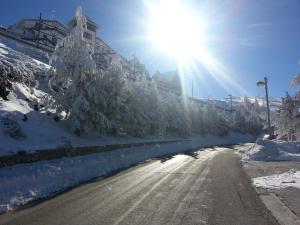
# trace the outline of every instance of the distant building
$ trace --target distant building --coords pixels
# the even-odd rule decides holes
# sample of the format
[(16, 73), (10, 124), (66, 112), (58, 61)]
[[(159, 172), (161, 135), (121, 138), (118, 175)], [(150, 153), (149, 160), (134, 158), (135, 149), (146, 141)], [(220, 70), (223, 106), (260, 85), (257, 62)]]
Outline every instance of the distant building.
[[(9, 34), (9, 37), (16, 38), (41, 49), (49, 52), (53, 52), (58, 41), (66, 36), (76, 25), (76, 19), (72, 18), (71, 20), (64, 24), (56, 20), (43, 19), (41, 15), (36, 19), (23, 19), (10, 26), (6, 29), (3, 28), (2, 31), (5, 34)], [(108, 67), (112, 64), (126, 64), (128, 61), (118, 54), (108, 45), (104, 42), (101, 38), (97, 37), (97, 30), (99, 29), (99, 25), (88, 17), (87, 17), (87, 29), (83, 36), (87, 42), (89, 42), (94, 49), (95, 53), (93, 57), (98, 67), (103, 69)]]
[[(34, 43), (38, 46), (46, 47), (48, 49), (53, 51), (57, 43), (57, 41), (61, 39), (67, 35), (76, 25), (76, 19), (74, 18), (65, 24), (63, 24), (57, 20), (53, 20), (43, 19), (42, 19), (41, 15), (39, 19), (23, 19), (14, 24), (7, 29), (8, 32), (13, 34), (24, 40), (26, 40)], [(97, 24), (87, 17), (87, 30), (83, 35), (86, 41), (88, 41), (94, 48), (96, 41), (96, 32), (99, 27)]]
[[(89, 42), (94, 48), (96, 41), (96, 34), (97, 30), (99, 27), (100, 26), (90, 19), (91, 18), (86, 17), (87, 21), (87, 30), (85, 31), (83, 36), (87, 42)], [(76, 19), (74, 18), (67, 22), (66, 24), (66, 28), (67, 26), (68, 34), (77, 24)]]
[(56, 20), (41, 19), (41, 17), (38, 19), (23, 19), (12, 25), (7, 28), (7, 32), (34, 44), (38, 47), (40, 46), (50, 51), (53, 51), (58, 41), (62, 38), (67, 35), (67, 27), (63, 24)]
[[(72, 30), (76, 25), (76, 19), (74, 18), (64, 24), (56, 20), (51, 20), (42, 18), (41, 13), (38, 19), (23, 19), (10, 26), (6, 29), (0, 29), (0, 36), (1, 34), (14, 39), (46, 51), (51, 54), (54, 50), (58, 41), (65, 37), (68, 33), (72, 32)], [(101, 38), (97, 37), (97, 30), (99, 29), (99, 25), (88, 17), (86, 15), (87, 21), (87, 29), (82, 37), (94, 48), (93, 58), (98, 68), (105, 69), (114, 64), (121, 65), (124, 73), (125, 73), (129, 80), (136, 81), (141, 80), (138, 78), (144, 75), (149, 79), (151, 79), (149, 74), (144, 65), (139, 62), (134, 56), (134, 60), (128, 60), (123, 57), (114, 50), (106, 43)]]
[(178, 95), (182, 95), (182, 90), (180, 76), (178, 71), (176, 70), (174, 71), (170, 71), (165, 73), (161, 73), (158, 71), (153, 75), (153, 79), (156, 83), (159, 90), (159, 91), (173, 94)]

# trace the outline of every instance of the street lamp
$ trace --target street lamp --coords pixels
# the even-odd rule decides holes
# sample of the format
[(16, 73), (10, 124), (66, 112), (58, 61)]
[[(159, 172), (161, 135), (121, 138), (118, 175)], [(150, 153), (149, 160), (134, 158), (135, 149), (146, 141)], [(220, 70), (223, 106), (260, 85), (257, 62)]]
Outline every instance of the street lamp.
[(228, 95), (230, 99), (230, 109), (231, 115), (233, 111), (232, 102), (232, 95), (230, 94)]
[(264, 81), (261, 81), (257, 82), (257, 87), (265, 87), (266, 100), (267, 106), (267, 116), (268, 124), (268, 128), (269, 130), (271, 126), (270, 117), (270, 109), (269, 104), (268, 89), (268, 81), (267, 77), (264, 77)]
[(231, 118), (233, 121), (233, 110), (232, 99), (232, 95), (230, 94), (228, 95), (230, 99), (230, 108)]

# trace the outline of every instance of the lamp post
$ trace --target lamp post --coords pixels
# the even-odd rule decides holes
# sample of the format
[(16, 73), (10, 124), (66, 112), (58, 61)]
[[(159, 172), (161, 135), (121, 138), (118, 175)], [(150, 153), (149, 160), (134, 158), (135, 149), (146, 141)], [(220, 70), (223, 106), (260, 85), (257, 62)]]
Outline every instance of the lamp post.
[(230, 99), (230, 112), (232, 113), (233, 112), (232, 101), (232, 95), (230, 94), (228, 95)]
[(268, 81), (267, 77), (264, 77), (264, 81), (261, 81), (257, 82), (257, 87), (261, 87), (264, 86), (265, 88), (266, 99), (267, 107), (267, 116), (268, 126), (269, 130), (271, 126), (270, 115), (269, 99), (268, 92)]
[(232, 99), (232, 95), (230, 94), (228, 95), (230, 99), (230, 107), (231, 119), (233, 119), (233, 112)]

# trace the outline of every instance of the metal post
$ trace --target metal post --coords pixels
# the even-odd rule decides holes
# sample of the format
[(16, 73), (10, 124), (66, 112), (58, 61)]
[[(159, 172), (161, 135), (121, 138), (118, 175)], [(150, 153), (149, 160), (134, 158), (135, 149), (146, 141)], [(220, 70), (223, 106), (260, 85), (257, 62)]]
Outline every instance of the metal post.
[(132, 79), (135, 80), (136, 80), (136, 58), (134, 53), (133, 58), (133, 75)]
[(193, 79), (192, 81), (192, 101), (193, 99)]
[(231, 116), (233, 112), (232, 101), (232, 96), (233, 95), (229, 94), (230, 100), (230, 108)]
[(232, 95), (230, 94), (228, 95), (230, 99), (230, 113), (231, 119), (233, 122), (233, 110), (232, 99)]
[(268, 91), (268, 81), (267, 77), (264, 77), (265, 85), (266, 98), (267, 108), (267, 112), (268, 128), (269, 128), (271, 127), (270, 114), (269, 100)]
[(39, 18), (38, 33), (38, 39), (37, 46), (39, 46), (40, 42), (40, 32), (42, 24), (42, 13), (40, 13)]

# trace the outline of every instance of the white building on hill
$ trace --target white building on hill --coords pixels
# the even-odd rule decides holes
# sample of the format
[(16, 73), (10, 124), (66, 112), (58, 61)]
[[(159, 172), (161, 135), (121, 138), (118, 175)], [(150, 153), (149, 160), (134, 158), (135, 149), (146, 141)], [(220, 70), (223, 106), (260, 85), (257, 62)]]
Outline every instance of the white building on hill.
[[(8, 27), (7, 29), (3, 29), (9, 36), (23, 41), (42, 50), (46, 50), (49, 53), (53, 52), (58, 41), (66, 36), (76, 25), (76, 20), (74, 17), (66, 23), (62, 23), (56, 20), (43, 19), (41, 13), (38, 19), (23, 19)], [(89, 42), (94, 49), (94, 53), (93, 58), (98, 68), (105, 69), (114, 64), (121, 65), (125, 74), (130, 81), (140, 81), (145, 78), (149, 81), (152, 80), (145, 66), (139, 62), (139, 60), (135, 57), (131, 60), (127, 60), (119, 54), (99, 37), (97, 37), (97, 31), (100, 26), (86, 15), (87, 21), (87, 30), (84, 34), (85, 40)], [(182, 95), (182, 89), (180, 83), (180, 79), (177, 71), (171, 71), (166, 73), (162, 73), (158, 72), (154, 74), (153, 78), (161, 92), (164, 92), (178, 95)]]
[[(44, 50), (45, 49), (50, 52), (53, 52), (56, 45), (58, 41), (67, 35), (76, 25), (76, 19), (72, 18), (71, 20), (64, 24), (56, 20), (43, 19), (41, 15), (36, 19), (23, 19), (12, 25), (7, 28), (4, 32), (6, 32), (13, 36)], [(112, 64), (126, 64), (127, 60), (122, 57), (100, 38), (97, 35), (97, 30), (99, 29), (99, 25), (88, 17), (87, 17), (87, 30), (84, 35), (85, 40), (89, 42), (94, 49), (94, 59), (98, 67), (103, 69), (108, 67)]]
[(58, 41), (62, 38), (67, 35), (67, 27), (63, 24), (56, 20), (41, 19), (41, 15), (39, 19), (23, 19), (12, 25), (8, 27), (7, 32), (17, 37), (26, 41), (30, 42), (38, 47), (42, 47), (53, 51)]
[(182, 95), (182, 90), (180, 76), (178, 71), (176, 69), (175, 71), (171, 71), (164, 73), (160, 73), (158, 70), (153, 76), (153, 78), (157, 85), (157, 88), (162, 92), (174, 94), (179, 96)]

